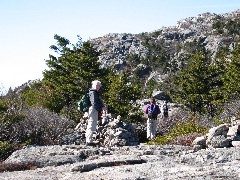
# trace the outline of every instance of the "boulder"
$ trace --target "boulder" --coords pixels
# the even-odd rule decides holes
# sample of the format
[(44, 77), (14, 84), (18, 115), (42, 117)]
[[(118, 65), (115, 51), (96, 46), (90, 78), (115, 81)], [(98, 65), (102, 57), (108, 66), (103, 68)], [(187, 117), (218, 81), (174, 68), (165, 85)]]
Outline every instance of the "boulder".
[(152, 97), (159, 100), (168, 100), (169, 102), (170, 98), (164, 91), (154, 90), (152, 94)]
[(232, 146), (236, 147), (240, 147), (240, 141), (232, 141), (231, 144), (232, 142)]
[(214, 148), (219, 148), (228, 147), (230, 143), (228, 142), (231, 142), (227, 139), (226, 139), (224, 135), (220, 135), (218, 136), (214, 136), (210, 139), (207, 139), (206, 143), (207, 147)]
[(193, 141), (192, 145), (200, 145), (204, 147), (205, 145), (206, 147), (206, 143), (207, 137), (205, 136), (200, 136), (202, 137), (198, 137)]
[(234, 146), (238, 147), (239, 146), (240, 138), (240, 132), (239, 134), (240, 129), (240, 125), (236, 125), (232, 126), (229, 124), (221, 124), (221, 125), (211, 128), (208, 133), (204, 136), (198, 137), (192, 142), (192, 145), (195, 151), (202, 149), (209, 148), (221, 148)]
[(228, 131), (229, 127), (227, 124), (222, 124), (216, 127), (211, 128), (209, 131), (208, 135), (207, 135), (210, 139), (215, 136), (227, 134), (226, 133), (225, 131)]

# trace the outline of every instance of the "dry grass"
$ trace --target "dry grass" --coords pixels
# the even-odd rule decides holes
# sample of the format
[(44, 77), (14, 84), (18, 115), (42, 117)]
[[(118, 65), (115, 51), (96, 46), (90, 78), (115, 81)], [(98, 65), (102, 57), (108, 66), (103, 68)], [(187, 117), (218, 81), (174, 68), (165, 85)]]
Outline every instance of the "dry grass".
[(181, 145), (188, 146), (192, 146), (192, 142), (198, 137), (202, 135), (197, 133), (196, 133), (193, 133), (185, 135), (175, 137), (174, 139), (170, 141), (170, 144)]

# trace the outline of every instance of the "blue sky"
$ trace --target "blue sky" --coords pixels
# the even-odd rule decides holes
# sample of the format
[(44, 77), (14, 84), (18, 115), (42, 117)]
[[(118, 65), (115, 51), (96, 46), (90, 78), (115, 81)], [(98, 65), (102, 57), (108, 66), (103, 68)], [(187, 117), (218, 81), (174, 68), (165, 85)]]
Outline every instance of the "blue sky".
[(176, 25), (177, 21), (190, 17), (194, 17), (205, 12), (220, 14), (234, 11), (240, 8), (240, 0), (0, 0), (0, 7), (0, 89), (19, 86), (29, 80), (41, 79), (43, 70), (47, 68), (45, 61), (51, 53), (49, 46), (55, 44), (54, 33), (69, 39), (74, 44), (77, 40), (77, 35), (80, 35), (85, 41), (91, 38), (101, 37), (109, 33), (130, 33), (135, 34), (143, 32), (150, 32), (165, 27)]

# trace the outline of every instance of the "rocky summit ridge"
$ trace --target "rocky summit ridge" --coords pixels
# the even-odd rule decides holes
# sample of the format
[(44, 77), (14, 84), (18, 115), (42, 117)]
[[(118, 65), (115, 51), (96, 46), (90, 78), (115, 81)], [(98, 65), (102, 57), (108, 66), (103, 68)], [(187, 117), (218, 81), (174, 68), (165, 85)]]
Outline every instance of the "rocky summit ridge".
[(99, 60), (103, 67), (112, 66), (118, 69), (124, 68), (128, 63), (127, 59), (128, 55), (133, 54), (137, 55), (140, 59), (145, 57), (149, 54), (150, 50), (144, 43), (147, 37), (148, 44), (156, 43), (160, 43), (162, 48), (169, 53), (170, 57), (169, 61), (177, 60), (185, 53), (189, 50), (183, 48), (179, 51), (178, 47), (184, 47), (185, 44), (195, 41), (200, 41), (207, 51), (211, 52), (212, 59), (214, 58), (219, 48), (225, 45), (229, 46), (228, 48), (233, 48), (235, 43), (237, 43), (233, 37), (222, 34), (217, 33), (217, 29), (214, 28), (213, 25), (216, 21), (216, 20), (220, 20), (225, 23), (229, 20), (234, 20), (240, 17), (240, 10), (238, 10), (231, 12), (223, 14), (217, 14), (207, 13), (199, 14), (198, 16), (186, 18), (178, 21), (177, 25), (168, 27), (163, 27), (159, 29), (152, 32), (145, 32), (137, 34), (125, 33), (117, 34), (119, 33), (109, 33), (102, 37), (95, 38), (90, 40), (98, 51), (103, 51), (99, 58)]

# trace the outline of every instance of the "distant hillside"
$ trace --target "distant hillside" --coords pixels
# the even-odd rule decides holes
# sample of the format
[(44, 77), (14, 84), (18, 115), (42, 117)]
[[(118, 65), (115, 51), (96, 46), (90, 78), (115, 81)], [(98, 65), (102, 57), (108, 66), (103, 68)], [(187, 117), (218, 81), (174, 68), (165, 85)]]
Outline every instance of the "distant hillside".
[[(174, 70), (182, 68), (186, 62), (182, 62), (181, 60), (186, 54), (191, 53), (199, 46), (203, 47), (207, 50), (209, 55), (214, 59), (218, 51), (222, 48), (232, 49), (239, 42), (240, 28), (240, 9), (232, 12), (224, 14), (215, 14), (207, 13), (201, 14), (195, 17), (190, 17), (185, 19), (179, 20), (175, 26), (161, 28), (153, 32), (136, 34), (110, 34), (91, 40), (95, 46), (96, 50), (104, 51), (100, 57), (100, 61), (104, 67), (113, 65), (118, 69), (130, 68), (133, 69), (142, 64), (143, 67), (151, 66), (152, 62), (156, 62), (153, 66), (151, 72), (148, 72), (147, 76), (152, 76), (153, 73), (158, 75), (158, 80), (161, 80), (161, 76)], [(153, 59), (150, 63), (148, 59)]]

